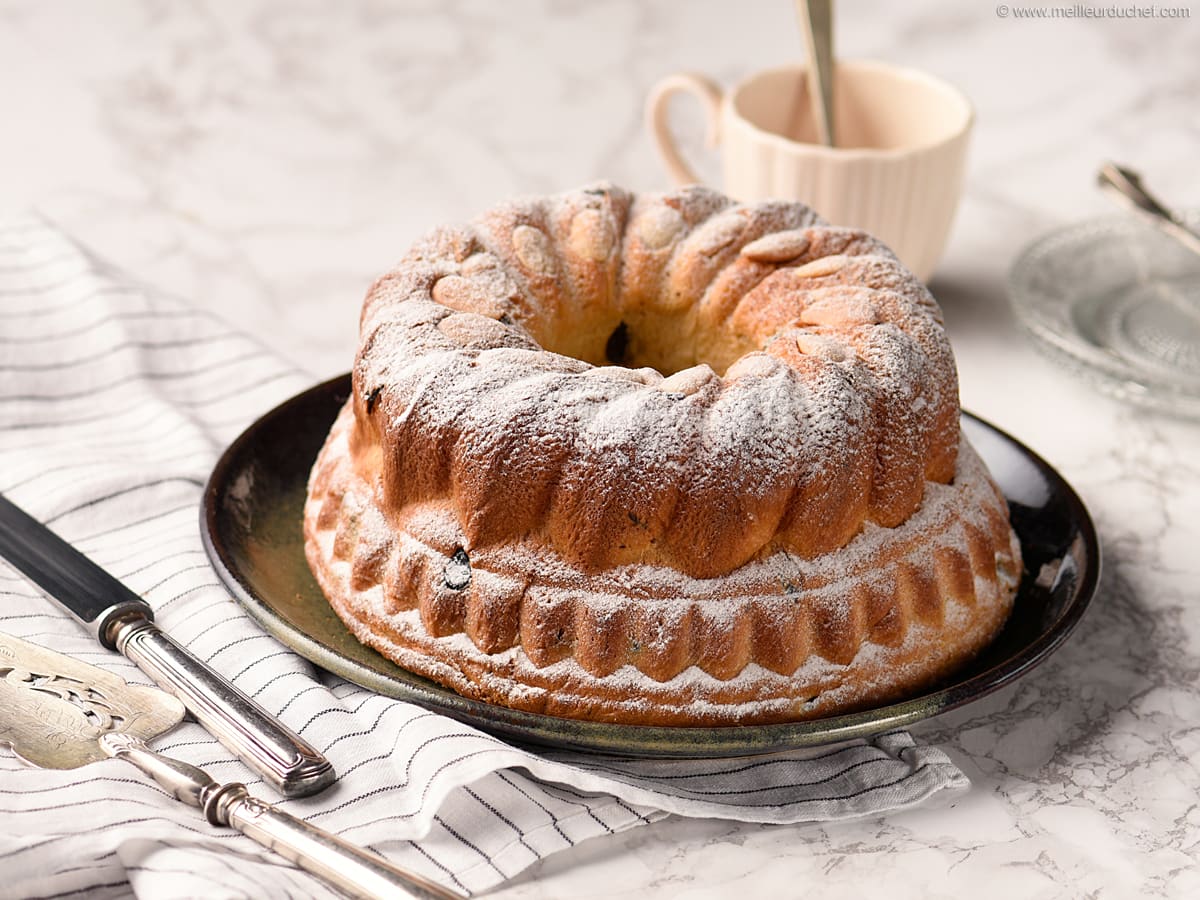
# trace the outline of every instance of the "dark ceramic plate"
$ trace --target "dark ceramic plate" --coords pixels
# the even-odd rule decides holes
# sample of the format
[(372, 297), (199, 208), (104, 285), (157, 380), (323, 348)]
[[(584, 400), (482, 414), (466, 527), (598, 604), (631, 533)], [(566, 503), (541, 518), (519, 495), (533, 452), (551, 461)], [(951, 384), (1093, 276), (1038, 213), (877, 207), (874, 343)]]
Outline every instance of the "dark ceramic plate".
[(1077, 624), (1096, 590), (1100, 564), (1097, 538), (1088, 513), (1075, 492), (1048, 464), (1010, 437), (975, 417), (964, 415), (963, 426), (1007, 496), (1027, 566), (1010, 620), (993, 644), (965, 670), (940, 689), (900, 702), (864, 711), (791, 724), (703, 728), (624, 726), (531, 714), (471, 700), (401, 668), (358, 642), (331, 611), (308, 569), (303, 549), (302, 511), (309, 468), (351, 386), (347, 375), (303, 392), (260, 418), (229, 447), (215, 468), (205, 492), (202, 527), (206, 549), (220, 577), (249, 612), (279, 640), (322, 667), (364, 687), (435, 710), (504, 737), (523, 742), (597, 752), (660, 757), (713, 757), (757, 754), (837, 742), (906, 726), (971, 702), (1022, 677), (1059, 647)]

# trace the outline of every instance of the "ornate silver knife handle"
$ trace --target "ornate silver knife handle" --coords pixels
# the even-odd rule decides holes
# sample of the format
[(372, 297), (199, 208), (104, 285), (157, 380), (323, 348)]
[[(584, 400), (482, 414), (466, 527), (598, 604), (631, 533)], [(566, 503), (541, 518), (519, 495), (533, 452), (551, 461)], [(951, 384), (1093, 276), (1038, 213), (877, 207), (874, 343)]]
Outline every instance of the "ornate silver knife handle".
[(417, 897), (439, 900), (462, 900), (462, 896), (419, 874), (399, 866), (249, 795), (244, 785), (237, 783), (219, 784), (201, 769), (150, 750), (141, 739), (126, 733), (106, 733), (99, 738), (100, 747), (110, 756), (125, 760), (153, 778), (165, 790), (181, 801), (202, 809), (212, 825), (232, 827), (352, 897), (367, 898)]
[(314, 748), (280, 722), (264, 713), (261, 708), (229, 681), (191, 655), (138, 610), (112, 622), (108, 629), (114, 646), (143, 670), (160, 686), (178, 698), (205, 728), (225, 746), (258, 771), (286, 797), (307, 796), (329, 785), (336, 778), (333, 766)]
[(43, 592), (93, 633), (104, 647), (122, 652), (162, 687), (178, 698), (213, 735), (265, 778), (286, 797), (314, 794), (335, 780), (334, 768), (320, 753), (231, 684), (168, 637), (153, 622), (153, 611), (146, 601), (0, 493), (0, 554), (33, 582)]

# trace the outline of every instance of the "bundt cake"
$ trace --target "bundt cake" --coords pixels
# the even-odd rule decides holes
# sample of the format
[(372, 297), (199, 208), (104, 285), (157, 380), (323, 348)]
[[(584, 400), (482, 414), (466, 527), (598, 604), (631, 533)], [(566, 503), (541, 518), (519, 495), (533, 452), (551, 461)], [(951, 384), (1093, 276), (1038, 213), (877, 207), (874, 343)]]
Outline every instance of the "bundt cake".
[(962, 664), (993, 639), (1010, 610), (1022, 564), (1004, 499), (960, 430), (955, 364), (935, 300), (886, 247), (862, 231), (829, 226), (802, 204), (740, 205), (704, 187), (640, 196), (602, 185), (557, 196), (509, 202), (468, 225), (435, 229), (371, 287), (363, 306), (352, 392), (313, 468), (304, 518), (309, 566), (335, 610), (359, 639), (403, 666), (472, 698), (550, 715), (634, 724), (701, 725), (792, 721), (877, 704), (930, 685)]

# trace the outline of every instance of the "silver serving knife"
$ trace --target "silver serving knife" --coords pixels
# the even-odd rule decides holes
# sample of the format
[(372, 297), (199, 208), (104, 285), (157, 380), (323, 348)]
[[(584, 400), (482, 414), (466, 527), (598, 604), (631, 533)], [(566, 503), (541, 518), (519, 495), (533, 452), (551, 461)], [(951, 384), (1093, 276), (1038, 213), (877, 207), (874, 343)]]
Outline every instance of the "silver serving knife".
[(0, 554), (96, 636), (103, 646), (123, 653), (165, 690), (179, 699), (203, 726), (286, 797), (303, 796), (321, 791), (335, 780), (334, 768), (320, 753), (224, 678), (157, 628), (149, 605), (115, 578), (0, 494)]
[(178, 800), (202, 809), (211, 825), (232, 827), (353, 897), (416, 897), (454, 900), (462, 896), (249, 795), (243, 784), (218, 784), (202, 769), (152, 751), (145, 742), (175, 727), (184, 716), (184, 707), (177, 699), (153, 687), (131, 685), (110, 672), (0, 632), (0, 745), (9, 745), (22, 760), (43, 768), (71, 769), (109, 757), (124, 760), (140, 769)]

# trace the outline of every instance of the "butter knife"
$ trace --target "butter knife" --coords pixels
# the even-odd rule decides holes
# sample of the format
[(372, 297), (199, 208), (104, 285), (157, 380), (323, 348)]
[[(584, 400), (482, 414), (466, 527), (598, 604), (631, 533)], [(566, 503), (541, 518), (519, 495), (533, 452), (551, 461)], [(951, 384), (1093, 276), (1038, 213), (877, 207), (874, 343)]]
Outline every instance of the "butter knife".
[(162, 688), (177, 697), (204, 727), (287, 798), (318, 793), (336, 779), (333, 767), (320, 753), (218, 673), (173, 640), (153, 622), (153, 611), (147, 602), (0, 493), (0, 554), (48, 596), (88, 629), (104, 647), (122, 652)]

